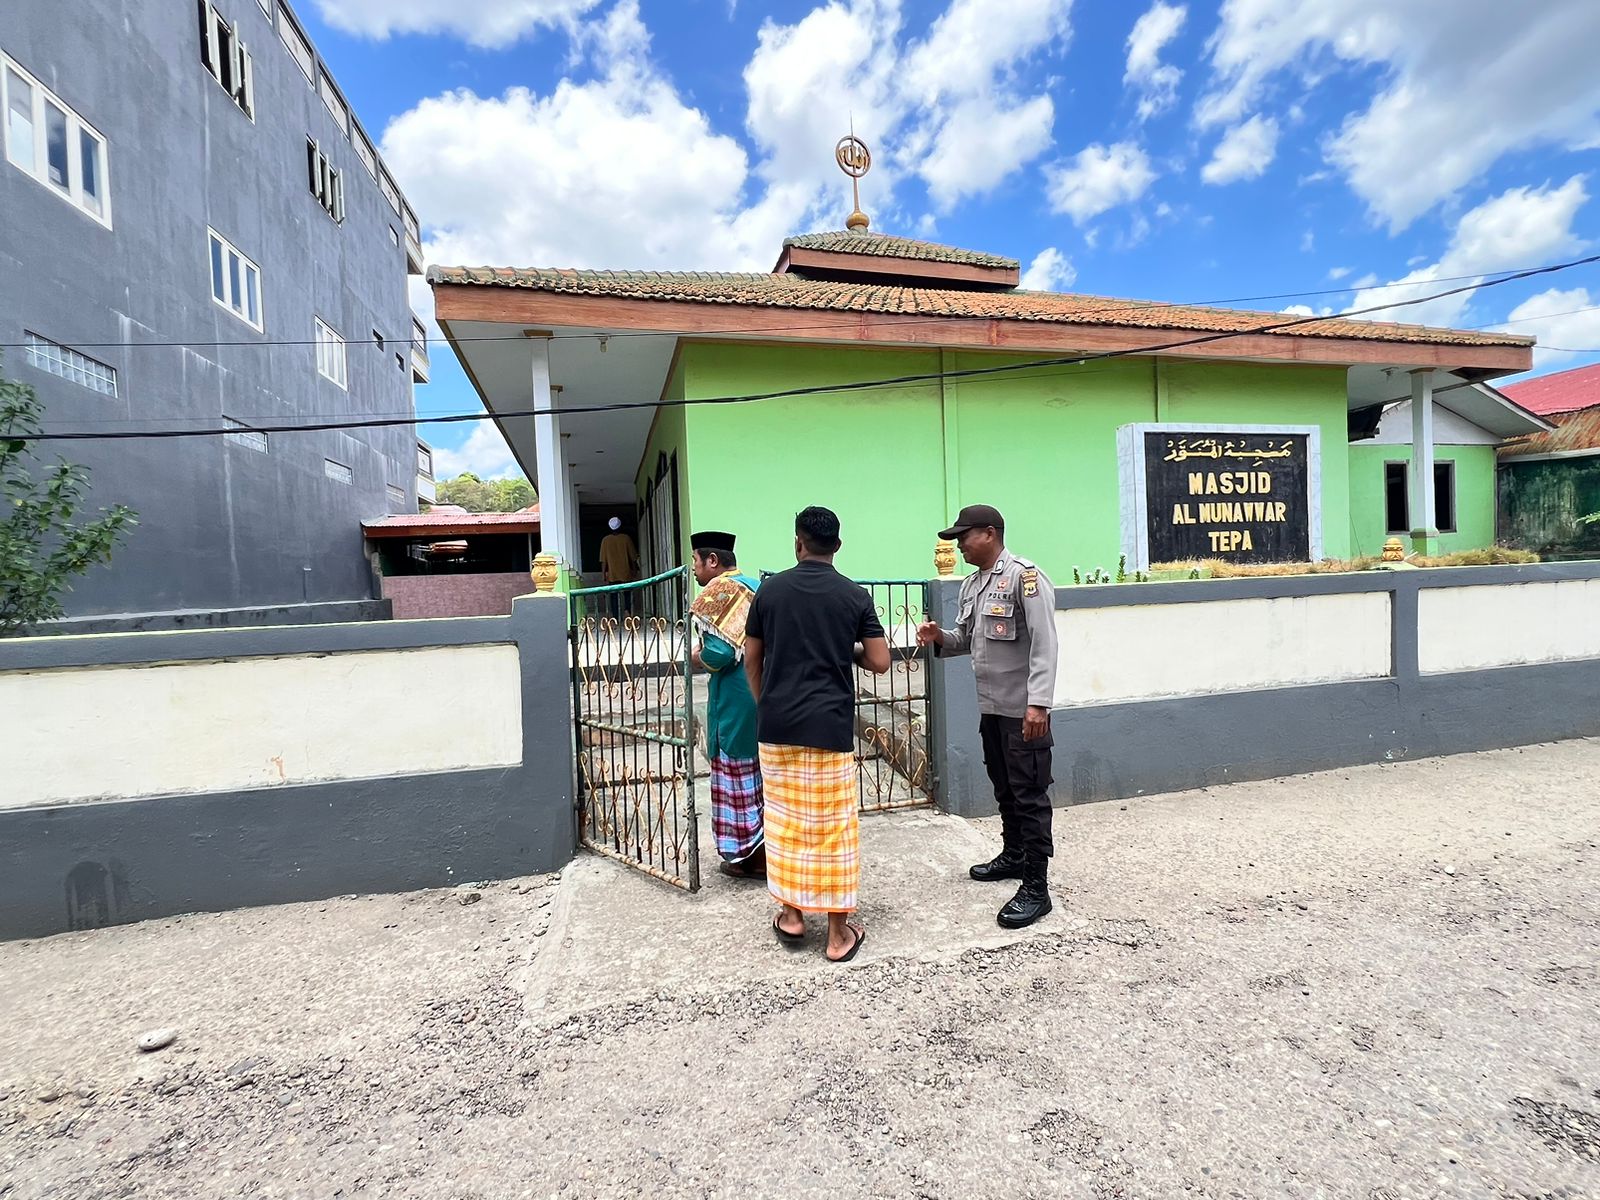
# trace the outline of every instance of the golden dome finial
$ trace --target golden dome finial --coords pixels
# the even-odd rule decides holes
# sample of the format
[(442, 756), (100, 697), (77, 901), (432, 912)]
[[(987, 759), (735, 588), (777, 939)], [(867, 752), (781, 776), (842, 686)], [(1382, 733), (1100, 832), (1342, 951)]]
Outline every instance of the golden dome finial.
[(840, 169), (852, 178), (853, 200), (853, 209), (846, 222), (847, 229), (865, 232), (871, 224), (868, 216), (861, 210), (859, 196), (859, 180), (871, 167), (871, 154), (866, 144), (854, 135), (852, 122), (851, 132), (836, 144), (835, 157)]

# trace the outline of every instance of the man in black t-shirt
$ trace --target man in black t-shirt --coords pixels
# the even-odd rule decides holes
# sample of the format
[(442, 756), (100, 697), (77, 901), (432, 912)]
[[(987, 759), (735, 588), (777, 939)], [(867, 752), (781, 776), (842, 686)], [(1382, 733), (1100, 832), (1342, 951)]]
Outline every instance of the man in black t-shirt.
[(856, 909), (859, 874), (858, 787), (855, 768), (855, 666), (881, 674), (891, 667), (890, 649), (869, 593), (834, 570), (833, 558), (841, 544), (839, 518), (827, 508), (809, 507), (796, 516), (796, 567), (765, 580), (752, 602), (745, 626), (745, 665), (752, 693), (757, 699), (757, 733), (764, 786), (768, 887), (782, 907), (772, 923), (779, 939), (797, 943), (805, 937), (804, 912), (828, 913), (827, 958), (840, 963), (854, 957), (864, 938), (864, 929), (847, 918)]

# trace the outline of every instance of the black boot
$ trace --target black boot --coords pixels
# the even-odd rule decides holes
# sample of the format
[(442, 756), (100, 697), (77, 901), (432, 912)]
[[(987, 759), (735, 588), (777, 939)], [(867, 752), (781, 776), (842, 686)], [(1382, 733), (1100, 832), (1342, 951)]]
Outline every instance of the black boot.
[(1022, 878), (1025, 859), (1023, 851), (1008, 845), (999, 855), (990, 861), (972, 866), (968, 871), (972, 879), (983, 882)]
[(1020, 929), (1030, 925), (1050, 912), (1052, 905), (1048, 889), (1048, 858), (1038, 857), (1026, 860), (1021, 876), (1023, 881), (1015, 896), (1002, 907), (997, 916), (998, 925), (1010, 929)]

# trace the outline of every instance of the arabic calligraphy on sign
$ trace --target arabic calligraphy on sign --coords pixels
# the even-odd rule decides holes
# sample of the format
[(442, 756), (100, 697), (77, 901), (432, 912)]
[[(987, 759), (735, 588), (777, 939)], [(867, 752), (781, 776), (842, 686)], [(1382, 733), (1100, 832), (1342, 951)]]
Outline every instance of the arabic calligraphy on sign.
[(1269, 460), (1290, 458), (1295, 453), (1292, 442), (1249, 438), (1224, 440), (1214, 437), (1190, 438), (1167, 439), (1164, 462), (1183, 462), (1193, 459), (1231, 459), (1246, 460), (1255, 465), (1263, 465)]

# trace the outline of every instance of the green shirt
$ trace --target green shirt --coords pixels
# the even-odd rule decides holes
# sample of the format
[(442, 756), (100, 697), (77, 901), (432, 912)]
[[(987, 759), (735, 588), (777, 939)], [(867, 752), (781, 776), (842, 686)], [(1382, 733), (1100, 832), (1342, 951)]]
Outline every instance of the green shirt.
[[(737, 759), (757, 758), (756, 707), (740, 657), (729, 642), (713, 635), (703, 634), (700, 656), (709, 673), (706, 727), (706, 748), (708, 757), (721, 756)], [(742, 574), (735, 574), (734, 579), (754, 592), (759, 586), (758, 581)]]

